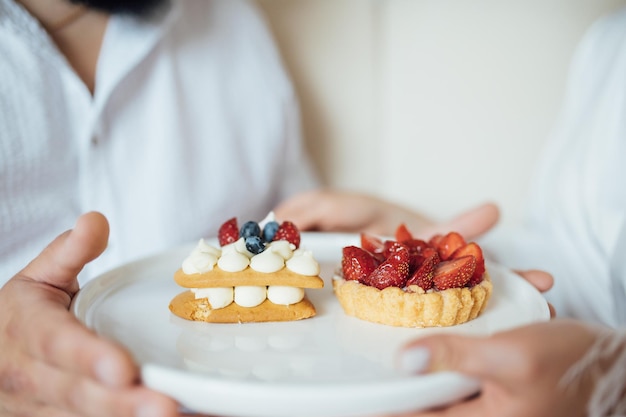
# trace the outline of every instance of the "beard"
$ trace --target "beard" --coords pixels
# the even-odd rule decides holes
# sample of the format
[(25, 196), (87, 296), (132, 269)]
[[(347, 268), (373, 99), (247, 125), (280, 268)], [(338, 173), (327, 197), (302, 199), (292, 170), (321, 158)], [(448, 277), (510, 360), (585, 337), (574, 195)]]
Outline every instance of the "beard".
[(70, 0), (71, 3), (79, 5), (83, 5), (89, 8), (112, 14), (120, 14), (138, 17), (148, 17), (155, 13), (167, 4), (169, 0)]

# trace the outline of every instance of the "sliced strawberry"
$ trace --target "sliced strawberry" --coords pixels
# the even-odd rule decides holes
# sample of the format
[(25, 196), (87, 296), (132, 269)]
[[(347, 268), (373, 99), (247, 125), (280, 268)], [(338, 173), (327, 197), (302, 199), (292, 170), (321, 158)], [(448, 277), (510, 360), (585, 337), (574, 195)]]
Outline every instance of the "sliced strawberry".
[(366, 233), (360, 233), (361, 247), (374, 255), (378, 254), (382, 254), (384, 248), (383, 241), (379, 237)]
[(465, 286), (473, 275), (476, 265), (476, 260), (472, 255), (446, 261), (440, 262), (434, 272), (433, 280), (435, 288), (438, 290), (443, 290), (451, 288), (459, 288)]
[(422, 254), (422, 253), (425, 249), (429, 247), (428, 243), (423, 240), (419, 239), (411, 239), (401, 242), (408, 247), (410, 252), (414, 254)]
[(438, 254), (438, 251), (434, 248), (430, 247), (426, 247), (421, 253), (421, 255), (425, 258), (427, 258), (431, 256), (436, 253)]
[(395, 233), (395, 237), (396, 241), (401, 242), (402, 242), (413, 239), (412, 235), (404, 223), (401, 223), (397, 228)]
[(293, 244), (294, 244), (297, 249), (300, 245), (301, 238), (299, 230), (295, 224), (289, 221), (283, 221), (280, 225), (273, 238), (273, 241), (284, 240), (288, 241)]
[(446, 260), (450, 258), (454, 251), (461, 247), (466, 245), (466, 241), (459, 233), (455, 232), (450, 232), (441, 239), (436, 246), (440, 256), (441, 260)]
[(366, 279), (377, 267), (379, 263), (371, 253), (357, 246), (348, 246), (343, 248), (342, 268), (344, 279), (362, 281)]
[(400, 246), (397, 251), (391, 254), (387, 260), (378, 266), (362, 283), (375, 287), (381, 290), (390, 286), (394, 286), (402, 288), (404, 287), (408, 277), (409, 271), (409, 264), (410, 256), (407, 248), (403, 246)]
[(408, 252), (408, 247), (402, 243), (392, 240), (386, 240), (383, 244), (383, 252), (382, 252), (385, 258), (385, 259), (395, 253), (399, 250), (407, 250)]
[(482, 250), (479, 245), (474, 242), (471, 242), (458, 249), (451, 255), (451, 259), (454, 259), (470, 255), (475, 257), (476, 261), (476, 267), (474, 272), (472, 276), (467, 284), (469, 286), (474, 286), (482, 281), (485, 270), (485, 262)]
[(239, 230), (236, 217), (233, 217), (221, 225), (218, 231), (218, 239), (220, 246), (224, 246), (231, 243), (236, 242), (239, 238)]
[(416, 271), (410, 276), (405, 285), (408, 286), (413, 285), (417, 285), (426, 291), (432, 288), (434, 284), (433, 282), (434, 272), (437, 266), (440, 262), (439, 256), (437, 252), (433, 250), (433, 253), (429, 257), (425, 259)]
[(441, 234), (436, 234), (432, 236), (428, 241), (429, 246), (437, 248), (436, 247), (438, 246), (440, 241), (442, 240), (444, 236)]

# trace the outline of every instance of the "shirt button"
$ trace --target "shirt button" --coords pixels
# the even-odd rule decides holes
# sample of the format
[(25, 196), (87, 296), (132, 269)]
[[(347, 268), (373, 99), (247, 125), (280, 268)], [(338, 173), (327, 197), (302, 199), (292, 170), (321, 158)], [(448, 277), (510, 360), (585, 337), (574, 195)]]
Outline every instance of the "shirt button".
[(91, 141), (91, 145), (93, 146), (97, 146), (99, 144), (99, 140), (97, 136), (92, 136)]

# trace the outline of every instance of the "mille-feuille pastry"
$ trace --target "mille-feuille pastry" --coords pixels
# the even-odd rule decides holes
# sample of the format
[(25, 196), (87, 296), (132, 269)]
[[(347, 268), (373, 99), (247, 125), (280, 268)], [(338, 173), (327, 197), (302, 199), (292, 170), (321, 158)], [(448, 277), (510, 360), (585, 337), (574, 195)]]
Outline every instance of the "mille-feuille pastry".
[(271, 214), (260, 223), (248, 221), (239, 229), (235, 217), (221, 225), (218, 234), (219, 247), (209, 245), (202, 238), (174, 275), (175, 282), (188, 290), (176, 296), (171, 302), (169, 308), (175, 315), (190, 320), (218, 323), (238, 323), (299, 320), (309, 318), (316, 314), (315, 307), (306, 296), (305, 289), (320, 289), (325, 284), (319, 274), (320, 268), (311, 251), (300, 249), (300, 232), (293, 223), (286, 221), (279, 224)]

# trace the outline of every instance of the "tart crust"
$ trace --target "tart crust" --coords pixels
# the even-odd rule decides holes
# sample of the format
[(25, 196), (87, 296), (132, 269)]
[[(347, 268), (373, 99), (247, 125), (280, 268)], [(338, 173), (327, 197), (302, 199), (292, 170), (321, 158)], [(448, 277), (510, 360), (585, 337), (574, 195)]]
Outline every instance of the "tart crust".
[(217, 309), (212, 309), (207, 298), (195, 299), (195, 295), (190, 291), (186, 291), (173, 298), (169, 306), (170, 311), (176, 315), (187, 320), (200, 321), (215, 323), (238, 323), (257, 322), (280, 321), (290, 321), (304, 319), (314, 316), (316, 313), (315, 307), (306, 297), (301, 301), (295, 304), (289, 305), (281, 305), (275, 304), (266, 299), (263, 303), (255, 307), (242, 307), (233, 302), (226, 307)]
[(368, 321), (394, 326), (411, 327), (442, 327), (460, 324), (472, 320), (477, 317), (483, 312), (492, 293), (492, 285), (489, 275), (485, 272), (483, 279), (480, 283), (470, 288), (451, 288), (443, 291), (421, 292), (409, 292), (397, 287), (388, 287), (382, 290), (362, 284), (357, 281), (347, 280), (337, 276), (332, 280), (335, 293), (346, 314)]

